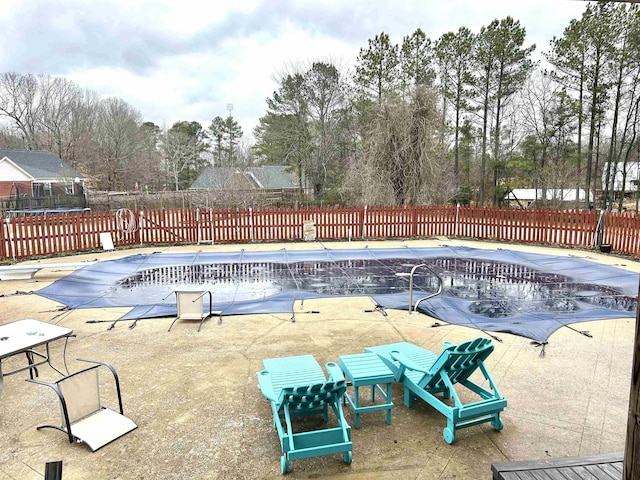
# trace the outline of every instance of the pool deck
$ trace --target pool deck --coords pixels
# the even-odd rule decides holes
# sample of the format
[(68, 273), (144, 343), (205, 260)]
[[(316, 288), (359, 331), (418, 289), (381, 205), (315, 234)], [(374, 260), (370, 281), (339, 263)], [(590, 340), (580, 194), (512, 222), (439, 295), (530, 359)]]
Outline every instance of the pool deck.
[[(431, 327), (434, 319), (418, 314), (409, 317), (406, 311), (366, 312), (374, 306), (369, 298), (342, 298), (305, 301), (302, 310), (296, 305), (296, 323), (290, 322), (291, 313), (224, 317), (222, 324), (207, 319), (199, 333), (195, 323), (179, 322), (167, 333), (172, 318), (140, 320), (133, 329), (129, 320), (108, 331), (109, 323), (85, 323), (89, 320), (115, 320), (126, 312), (126, 308), (60, 311), (61, 304), (25, 292), (36, 291), (69, 272), (43, 268), (32, 279), (0, 281), (0, 324), (23, 318), (34, 318), (72, 328), (77, 336), (69, 341), (66, 354), (71, 371), (81, 367), (78, 357), (111, 362), (120, 376), (125, 411), (138, 425), (137, 429), (94, 453), (85, 445), (70, 445), (65, 434), (52, 430), (36, 431), (36, 426), (58, 420), (59, 408), (52, 390), (23, 381), (27, 374), (6, 377), (0, 403), (0, 479), (43, 479), (46, 462), (62, 460), (64, 479), (279, 479), (280, 475), (280, 448), (269, 405), (258, 389), (256, 376), (264, 358), (311, 354), (323, 365), (344, 354), (359, 353), (369, 346), (406, 341), (440, 352), (443, 341), (463, 341), (483, 334), (479, 331), (457, 326)], [(632, 318), (581, 323), (578, 329), (590, 331), (591, 339), (565, 327), (552, 335), (543, 358), (529, 339), (502, 333), (486, 364), (509, 405), (503, 414), (504, 430), (497, 433), (487, 424), (460, 431), (453, 446), (443, 440), (444, 417), (419, 400), (411, 410), (403, 406), (401, 386), (393, 385), (392, 425), (386, 425), (384, 412), (367, 413), (360, 429), (353, 431), (353, 464), (345, 466), (340, 455), (293, 461), (287, 478), (420, 479), (492, 479), (491, 464), (496, 463), (615, 453), (624, 450), (635, 323)], [(561, 255), (577, 255), (639, 273), (640, 263), (611, 255), (585, 251), (437, 239), (416, 241), (379, 241), (323, 244), (331, 248), (467, 245), (479, 248), (503, 248)], [(24, 264), (76, 262), (113, 259), (138, 253), (291, 249), (324, 248), (319, 242), (291, 244), (212, 245), (109, 251), (28, 262)], [(53, 363), (61, 364), (63, 342), (52, 345)], [(40, 378), (53, 381), (57, 376), (52, 369), (40, 367)], [(346, 407), (347, 420), (353, 425), (353, 412)], [(320, 314), (304, 314), (313, 309)]]

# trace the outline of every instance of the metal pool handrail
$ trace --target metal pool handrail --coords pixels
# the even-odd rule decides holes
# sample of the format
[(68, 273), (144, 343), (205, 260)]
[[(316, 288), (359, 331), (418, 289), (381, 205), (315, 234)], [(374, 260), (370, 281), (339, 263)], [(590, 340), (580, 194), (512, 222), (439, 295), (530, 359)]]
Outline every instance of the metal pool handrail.
[[(443, 286), (443, 282), (441, 277), (431, 268), (426, 264), (422, 263), (417, 265), (412, 268), (410, 273), (409, 292), (409, 315), (412, 315), (413, 311), (417, 311), (419, 304), (423, 301), (434, 297), (438, 295), (442, 292)], [(414, 308), (413, 303), (413, 280), (415, 271), (420, 267), (424, 267), (436, 277), (438, 281), (438, 288), (436, 292), (428, 295), (417, 300)]]

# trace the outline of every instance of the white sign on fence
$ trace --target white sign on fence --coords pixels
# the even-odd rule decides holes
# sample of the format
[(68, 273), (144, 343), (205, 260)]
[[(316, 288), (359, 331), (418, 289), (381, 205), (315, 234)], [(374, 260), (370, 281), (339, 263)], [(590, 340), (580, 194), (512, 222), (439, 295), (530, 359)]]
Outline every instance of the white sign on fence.
[(110, 232), (101, 232), (99, 235), (100, 241), (103, 248), (103, 250), (114, 250), (114, 246), (111, 234)]

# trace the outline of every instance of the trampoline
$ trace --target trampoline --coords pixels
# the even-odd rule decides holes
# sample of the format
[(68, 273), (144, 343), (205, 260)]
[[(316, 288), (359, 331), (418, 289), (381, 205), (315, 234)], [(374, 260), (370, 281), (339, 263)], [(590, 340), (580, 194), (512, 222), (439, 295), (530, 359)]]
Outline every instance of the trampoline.
[[(409, 283), (413, 282), (412, 301), (442, 292), (419, 303), (418, 311), (444, 322), (478, 329), (487, 332), (503, 332), (523, 336), (544, 344), (556, 329), (573, 323), (616, 318), (634, 318), (637, 302), (638, 274), (574, 256), (547, 255), (502, 249), (490, 250), (463, 247), (326, 249), (320, 250), (286, 250), (250, 252), (164, 254), (160, 253), (132, 255), (121, 259), (98, 262), (78, 270), (40, 290), (38, 294), (73, 308), (132, 307), (120, 320), (176, 316), (175, 290), (212, 291), (213, 304), (204, 307), (229, 315), (294, 312), (294, 302), (315, 298), (355, 296), (371, 297), (376, 309), (409, 309)], [(413, 280), (408, 274), (415, 270)]]

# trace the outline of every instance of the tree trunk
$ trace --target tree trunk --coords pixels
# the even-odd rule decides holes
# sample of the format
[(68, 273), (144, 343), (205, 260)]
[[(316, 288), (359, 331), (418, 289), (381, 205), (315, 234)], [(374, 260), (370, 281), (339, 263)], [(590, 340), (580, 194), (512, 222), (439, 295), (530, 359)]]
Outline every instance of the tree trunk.
[(484, 206), (485, 188), (485, 182), (487, 146), (487, 127), (489, 112), (489, 72), (487, 72), (485, 82), (483, 112), (483, 131), (481, 160), (480, 191), (479, 205)]
[(493, 188), (494, 192), (493, 199), (493, 205), (496, 206), (498, 202), (497, 196), (498, 176), (499, 155), (500, 143), (500, 125), (501, 103), (501, 87), (498, 88), (496, 111), (495, 133), (494, 144), (494, 164), (493, 168), (494, 172)]
[(592, 100), (591, 98), (590, 125), (588, 155), (586, 169), (585, 201), (588, 209), (590, 205), (591, 178), (593, 163), (594, 144), (596, 135), (596, 129), (599, 121), (597, 117), (599, 86), (600, 88), (599, 80), (600, 70), (602, 66), (601, 47), (597, 46), (596, 50), (593, 77), (593, 86), (591, 89)]
[[(581, 170), (582, 150), (582, 141), (583, 119), (584, 111), (583, 113), (584, 97), (584, 52), (583, 54), (580, 75), (579, 94), (578, 117), (577, 161), (576, 176), (577, 180), (576, 189), (576, 199), (579, 203), (580, 178), (582, 174)], [(589, 204), (586, 198), (587, 208)]]
[[(614, 200), (612, 191), (614, 186), (615, 174), (617, 170), (617, 159), (614, 155), (616, 145), (618, 117), (620, 108), (622, 84), (622, 80), (624, 68), (624, 54), (621, 54), (618, 75), (612, 127), (611, 139), (608, 158), (608, 167), (606, 171), (605, 200), (607, 211), (611, 211), (612, 205)], [(613, 169), (613, 174), (611, 176), (612, 166), (615, 165)], [(623, 51), (625, 47), (623, 44)]]
[[(460, 103), (461, 92), (460, 91), (460, 87), (458, 87), (455, 109), (455, 121), (454, 144), (454, 171), (456, 186), (458, 185), (459, 161), (459, 136), (460, 112), (461, 108)], [(443, 125), (443, 132), (444, 130), (444, 123)]]

